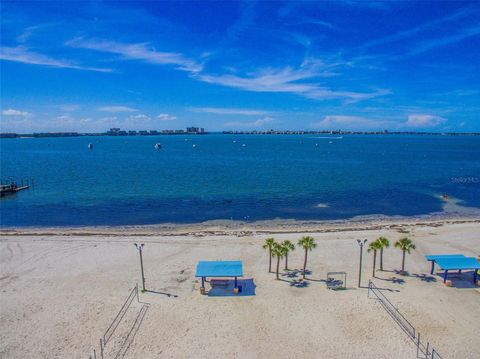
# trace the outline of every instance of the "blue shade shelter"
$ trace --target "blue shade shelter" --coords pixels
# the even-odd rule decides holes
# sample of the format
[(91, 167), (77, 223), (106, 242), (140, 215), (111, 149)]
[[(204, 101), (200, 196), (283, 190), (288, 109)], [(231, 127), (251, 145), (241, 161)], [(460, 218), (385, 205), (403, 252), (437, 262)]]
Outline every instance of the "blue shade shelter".
[(480, 262), (476, 258), (472, 257), (451, 257), (449, 258), (439, 258), (435, 261), (443, 271), (444, 269), (443, 281), (445, 284), (448, 274), (448, 270), (458, 270), (461, 274), (461, 270), (473, 270), (473, 281), (476, 285), (477, 277), (477, 270), (480, 269)]
[(234, 277), (235, 281), (235, 287), (237, 287), (237, 277), (243, 276), (243, 266), (242, 261), (199, 261), (196, 268), (196, 272), (195, 277), (202, 277), (202, 289), (204, 286), (204, 282), (207, 277)]
[(431, 262), (431, 269), (430, 274), (433, 274), (434, 272), (435, 263), (438, 259), (442, 258), (446, 259), (451, 258), (462, 258), (466, 257), (462, 254), (439, 254), (437, 255), (426, 255), (425, 258), (426, 260)]

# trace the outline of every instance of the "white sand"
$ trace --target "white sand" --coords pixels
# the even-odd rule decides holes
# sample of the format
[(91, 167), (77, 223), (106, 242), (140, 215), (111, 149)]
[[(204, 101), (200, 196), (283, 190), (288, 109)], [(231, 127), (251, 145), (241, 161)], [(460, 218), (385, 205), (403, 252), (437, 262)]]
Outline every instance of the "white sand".
[[(406, 259), (410, 276), (402, 276), (391, 271), (401, 266), (401, 251), (392, 247), (385, 252), (385, 272), (377, 272), (376, 286), (393, 290), (383, 292), (433, 346), (446, 358), (479, 358), (480, 289), (472, 287), (470, 276), (455, 280), (456, 289), (443, 286), (440, 276), (433, 275), (434, 282), (425, 281), (413, 274), (429, 276), (430, 265), (422, 258), (427, 253), (461, 253), (474, 256), (480, 255), (480, 223), (387, 226), (375, 225), (372, 229), (360, 228), (309, 233), (317, 239), (318, 246), (309, 256), (310, 279), (324, 280), (328, 271), (347, 271), (348, 290), (335, 292), (327, 290), (324, 283), (311, 280), (306, 288), (295, 288), (285, 281), (276, 281), (274, 274), (267, 273), (268, 257), (260, 245), (268, 235), (245, 232), (220, 236), (205, 234), (174, 236), (170, 233), (157, 236), (150, 232), (143, 236), (101, 234), (89, 235), (2, 235), (0, 245), (0, 358), (87, 358), (117, 313), (132, 287), (140, 281), (138, 258), (133, 242), (145, 242), (144, 259), (148, 289), (175, 294), (176, 298), (154, 293), (140, 294), (140, 299), (150, 304), (143, 321), (126, 352), (126, 358), (415, 358), (416, 351), (414, 345), (378, 302), (367, 298), (367, 289), (357, 289), (359, 250), (355, 239), (374, 239), (380, 235), (386, 235), (392, 242), (407, 235), (417, 243), (417, 250)], [(255, 297), (229, 297), (215, 298), (199, 295), (199, 282), (193, 277), (197, 260), (243, 259), (245, 275), (254, 279), (257, 286)], [(134, 302), (106, 346), (106, 358), (113, 358), (133, 325), (142, 304)], [(298, 249), (289, 257), (290, 268), (301, 268), (304, 254)], [(372, 254), (364, 254), (364, 284), (371, 276)], [(296, 241), (302, 234), (284, 233), (274, 235), (277, 240), (290, 239)], [(393, 283), (392, 277), (400, 279), (405, 283)]]

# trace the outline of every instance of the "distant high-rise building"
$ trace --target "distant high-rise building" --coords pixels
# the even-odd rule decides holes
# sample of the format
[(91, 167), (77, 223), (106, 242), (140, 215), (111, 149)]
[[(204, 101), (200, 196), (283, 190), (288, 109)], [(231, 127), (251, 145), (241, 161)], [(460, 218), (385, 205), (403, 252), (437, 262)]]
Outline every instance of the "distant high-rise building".
[(187, 133), (193, 133), (197, 134), (204, 133), (204, 128), (194, 127), (187, 127), (186, 130)]

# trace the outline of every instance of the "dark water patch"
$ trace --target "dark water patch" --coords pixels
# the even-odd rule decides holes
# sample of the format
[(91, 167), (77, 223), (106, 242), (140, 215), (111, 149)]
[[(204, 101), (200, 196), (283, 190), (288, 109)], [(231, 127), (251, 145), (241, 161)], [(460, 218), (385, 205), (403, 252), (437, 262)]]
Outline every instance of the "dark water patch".
[[(393, 189), (382, 189), (370, 191), (354, 191), (318, 196), (280, 196), (269, 198), (242, 197), (236, 199), (212, 198), (208, 199), (196, 198), (184, 198), (140, 200), (115, 200), (87, 206), (66, 202), (54, 204), (39, 204), (29, 205), (24, 202), (2, 202), (1, 226), (59, 226), (130, 225), (172, 223), (186, 224), (218, 219), (225, 219), (249, 221), (276, 219), (319, 220), (330, 220), (347, 219), (357, 216), (376, 214), (390, 216), (417, 216), (442, 211), (443, 200), (429, 195), (412, 191), (404, 191)], [(328, 207), (318, 207), (319, 203), (328, 203)]]

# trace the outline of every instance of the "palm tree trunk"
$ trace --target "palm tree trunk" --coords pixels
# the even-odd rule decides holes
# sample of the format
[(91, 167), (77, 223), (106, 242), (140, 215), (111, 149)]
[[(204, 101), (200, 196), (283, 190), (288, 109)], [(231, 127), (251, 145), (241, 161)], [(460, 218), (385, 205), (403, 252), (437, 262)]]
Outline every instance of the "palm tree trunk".
[(403, 251), (402, 264), (402, 272), (406, 271), (404, 270), (405, 266), (405, 251)]
[(381, 248), (380, 253), (380, 270), (383, 271), (383, 248)]
[(276, 273), (276, 279), (279, 280), (279, 272), (280, 258), (281, 257), (277, 256), (277, 260)]
[(272, 254), (272, 250), (270, 247), (269, 252), (269, 273), (273, 272), (271, 270)]
[(375, 277), (375, 273), (376, 261), (376, 257), (377, 253), (375, 249), (373, 259), (373, 272), (372, 276)]
[(305, 257), (304, 261), (303, 274), (303, 279), (305, 279), (305, 274), (306, 270), (307, 260), (308, 251), (309, 250), (305, 249)]
[(288, 254), (286, 254), (285, 257), (285, 270), (288, 270)]

